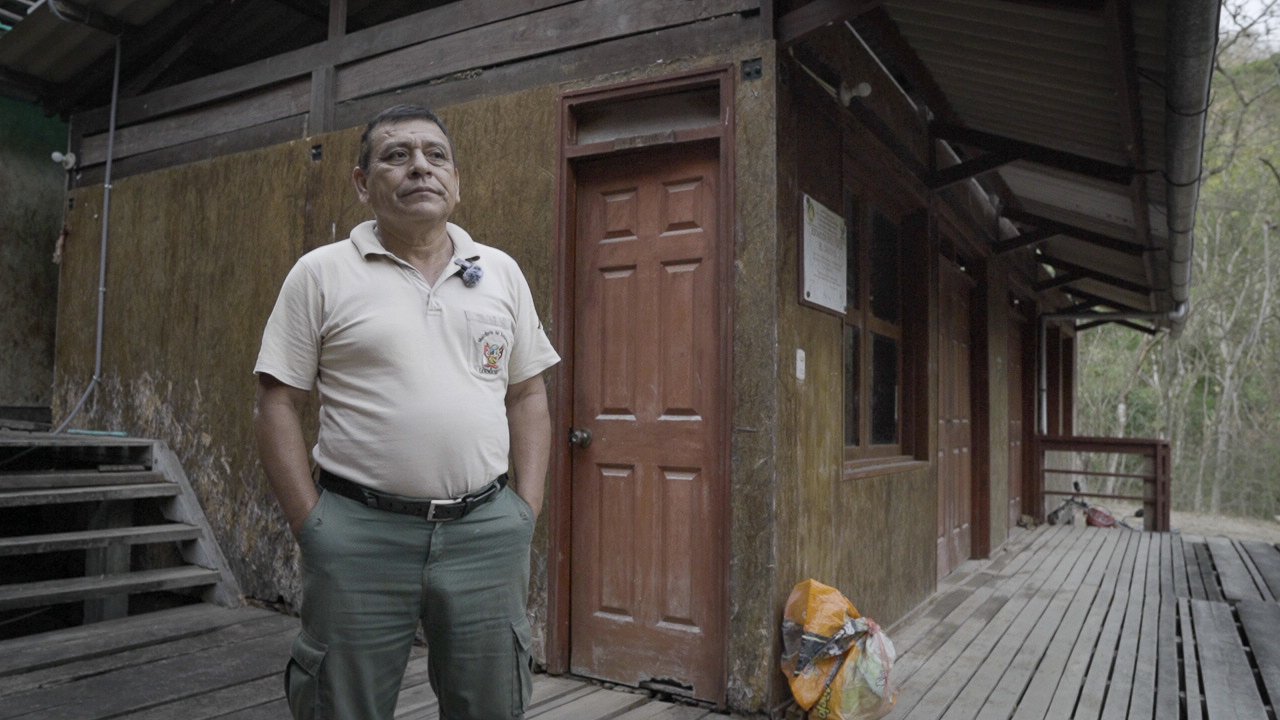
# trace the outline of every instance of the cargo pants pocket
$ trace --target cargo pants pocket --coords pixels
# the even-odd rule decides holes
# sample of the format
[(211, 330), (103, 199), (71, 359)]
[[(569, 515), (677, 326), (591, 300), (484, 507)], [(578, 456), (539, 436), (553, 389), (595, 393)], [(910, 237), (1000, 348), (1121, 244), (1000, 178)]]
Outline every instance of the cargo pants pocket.
[(514, 638), (515, 660), (514, 675), (512, 679), (512, 716), (516, 718), (523, 718), (532, 696), (533, 680), (532, 676), (531, 639), (531, 629), (528, 621), (523, 619), (512, 624)]
[(328, 647), (302, 631), (295, 639), (284, 675), (285, 694), (294, 720), (322, 720), (328, 717), (321, 707), (320, 678), (320, 671)]

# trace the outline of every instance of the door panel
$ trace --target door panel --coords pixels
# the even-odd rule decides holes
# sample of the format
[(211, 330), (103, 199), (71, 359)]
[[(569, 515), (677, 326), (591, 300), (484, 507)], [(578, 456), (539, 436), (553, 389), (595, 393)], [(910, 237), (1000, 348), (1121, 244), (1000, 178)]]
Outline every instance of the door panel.
[(719, 164), (714, 144), (590, 161), (577, 166), (573, 425), (593, 433), (589, 447), (573, 449), (571, 558), (570, 667), (574, 673), (635, 686), (655, 680), (703, 699), (720, 702), (724, 693), (723, 576), (724, 481), (720, 445), (722, 399), (720, 292), (716, 268)]
[(970, 360), (971, 356), (970, 316), (972, 280), (950, 261), (942, 260), (940, 273), (939, 372), (939, 437), (938, 466), (939, 508), (937, 550), (938, 556), (938, 579), (944, 577), (970, 556), (972, 505)]

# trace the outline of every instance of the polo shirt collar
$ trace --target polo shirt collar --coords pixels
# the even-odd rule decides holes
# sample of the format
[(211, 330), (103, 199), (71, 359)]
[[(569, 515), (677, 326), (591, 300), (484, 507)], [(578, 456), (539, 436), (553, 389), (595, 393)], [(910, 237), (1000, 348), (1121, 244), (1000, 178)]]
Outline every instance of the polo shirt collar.
[[(394, 256), (381, 243), (375, 231), (376, 221), (366, 221), (353, 228), (350, 235), (352, 241), (362, 256), (367, 258), (373, 255)], [(452, 223), (447, 223), (447, 231), (453, 245), (455, 258), (476, 262), (480, 258), (479, 246), (464, 229)]]

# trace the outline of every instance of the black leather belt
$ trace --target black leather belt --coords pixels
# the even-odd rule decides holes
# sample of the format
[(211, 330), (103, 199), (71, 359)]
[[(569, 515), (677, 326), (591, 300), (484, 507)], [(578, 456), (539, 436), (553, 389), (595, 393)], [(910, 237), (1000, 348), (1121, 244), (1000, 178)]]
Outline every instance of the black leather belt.
[(420, 500), (382, 493), (346, 479), (321, 468), (318, 483), (321, 488), (357, 501), (369, 507), (396, 513), (419, 516), (433, 522), (456, 520), (465, 516), (477, 507), (490, 501), (507, 485), (508, 475), (504, 473), (484, 488), (456, 499), (440, 500)]

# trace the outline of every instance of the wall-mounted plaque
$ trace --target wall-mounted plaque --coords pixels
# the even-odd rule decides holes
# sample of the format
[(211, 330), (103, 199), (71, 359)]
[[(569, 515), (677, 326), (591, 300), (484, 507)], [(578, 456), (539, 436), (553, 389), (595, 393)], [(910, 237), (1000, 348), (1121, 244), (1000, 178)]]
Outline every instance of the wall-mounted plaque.
[(826, 207), (805, 193), (803, 197), (803, 230), (801, 246), (801, 302), (841, 315), (845, 314), (847, 302), (846, 224), (842, 216)]

